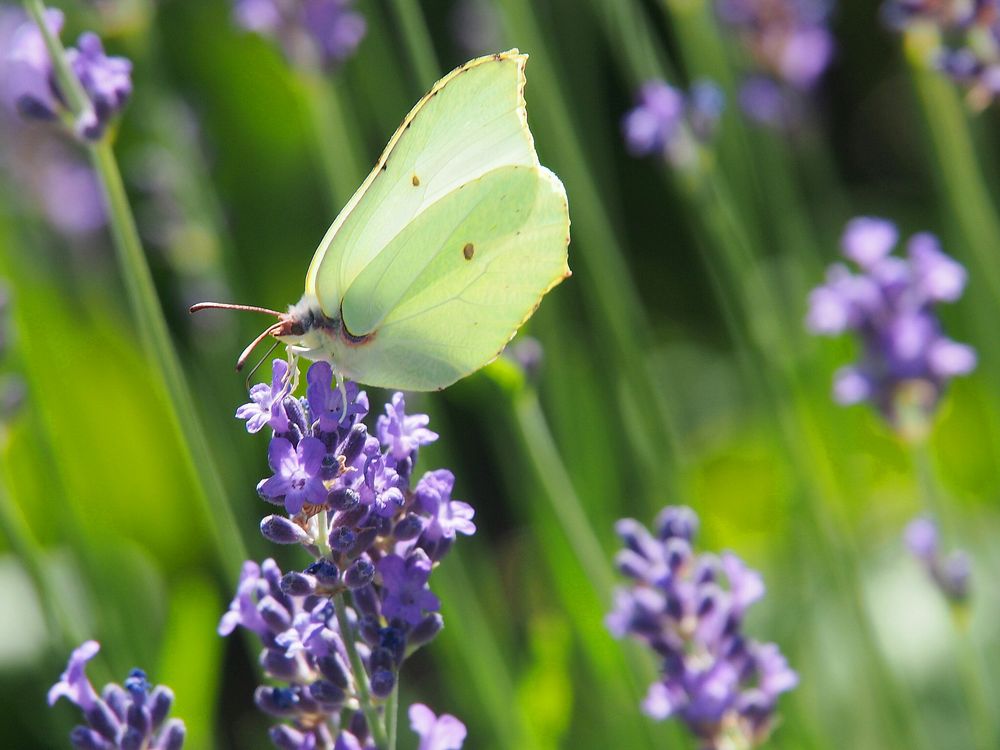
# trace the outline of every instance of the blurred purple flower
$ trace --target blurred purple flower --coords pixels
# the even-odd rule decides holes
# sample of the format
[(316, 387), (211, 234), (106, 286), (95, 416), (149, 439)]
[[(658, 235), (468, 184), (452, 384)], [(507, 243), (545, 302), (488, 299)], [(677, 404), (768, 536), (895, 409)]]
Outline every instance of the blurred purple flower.
[(326, 66), (342, 63), (353, 55), (366, 33), (367, 27), (364, 17), (354, 9), (352, 0), (234, 0), (233, 11), (236, 23), (246, 30), (262, 34), (278, 41), (287, 57), (297, 64), (313, 68), (317, 63)]
[(830, 3), (823, 0), (716, 0), (717, 16), (740, 38), (752, 61), (753, 70), (741, 88), (739, 99), (742, 109), (754, 121), (767, 126), (786, 129), (797, 123), (801, 116), (801, 103), (803, 96), (815, 87), (832, 60), (835, 52), (834, 38), (827, 27)]
[(904, 530), (904, 542), (911, 554), (918, 560), (947, 599), (956, 603), (961, 603), (968, 599), (971, 573), (971, 562), (967, 554), (961, 550), (954, 551), (943, 558), (940, 549), (940, 535), (936, 524), (930, 518), (922, 516), (912, 520)]
[[(87, 110), (79, 114), (74, 126), (77, 135), (87, 140), (95, 141), (101, 138), (112, 120), (124, 107), (132, 93), (131, 62), (124, 58), (106, 56), (100, 38), (91, 32), (85, 32), (78, 38), (77, 47), (66, 49), (66, 59), (89, 101)], [(55, 119), (67, 111), (66, 96), (59, 88), (55, 72), (41, 33), (31, 20), (25, 22), (15, 35), (8, 56), (10, 67), (8, 85), (21, 114), (30, 119)], [(59, 36), (64, 20), (61, 11), (50, 9), (45, 11), (45, 23), (54, 35)]]
[(941, 2), (937, 0), (885, 0), (881, 8), (883, 20), (889, 28), (897, 32), (904, 33), (911, 29), (920, 29), (916, 36), (927, 62), (966, 89), (968, 103), (973, 109), (980, 110), (989, 105), (1000, 92), (1000, 47), (996, 44), (1000, 34), (1000, 13), (995, 0), (978, 0), (974, 2)]
[(720, 556), (693, 553), (691, 542), (698, 522), (690, 508), (668, 506), (657, 520), (655, 536), (633, 519), (623, 519), (615, 526), (625, 546), (616, 559), (619, 571), (632, 579), (632, 586), (616, 590), (614, 610), (607, 616), (607, 626), (616, 637), (631, 636), (648, 645), (662, 661), (661, 679), (652, 685), (642, 705), (643, 712), (656, 719), (679, 717), (707, 748), (721, 748), (726, 737), (741, 747), (757, 747), (770, 735), (778, 695), (796, 686), (798, 679), (774, 644), (758, 644), (741, 632), (746, 609), (765, 594), (762, 578), (731, 552)]
[(837, 335), (851, 330), (860, 338), (865, 350), (860, 364), (843, 368), (834, 376), (834, 398), (844, 405), (868, 401), (877, 406), (893, 426), (910, 438), (924, 433), (927, 422), (950, 378), (970, 373), (976, 366), (975, 350), (945, 337), (933, 306), (957, 300), (963, 292), (967, 276), (965, 269), (942, 252), (935, 236), (919, 232), (907, 241), (907, 260), (890, 254), (898, 239), (897, 227), (882, 218), (860, 217), (849, 222), (841, 239), (844, 255), (858, 264), (862, 273), (855, 274), (839, 263), (828, 270), (826, 283), (810, 292), (806, 325), (814, 334)]
[(143, 670), (133, 669), (122, 686), (112, 683), (106, 685), (99, 696), (85, 674), (86, 664), (96, 655), (100, 647), (96, 641), (87, 641), (72, 653), (67, 668), (48, 694), (49, 706), (54, 705), (60, 697), (65, 697), (80, 709), (87, 724), (75, 726), (70, 735), (70, 743), (77, 748), (108, 750), (133, 750), (137, 748), (155, 748), (159, 750), (180, 750), (185, 740), (185, 725), (178, 719), (166, 720), (173, 702), (173, 693), (165, 686), (151, 687)]
[(636, 106), (625, 115), (621, 124), (627, 149), (634, 156), (663, 155), (673, 166), (686, 167), (695, 164), (698, 144), (707, 142), (713, 137), (725, 103), (724, 95), (717, 85), (710, 81), (700, 81), (694, 84), (688, 94), (662, 81), (652, 80), (643, 84), (638, 93)]
[(449, 714), (435, 715), (433, 711), (425, 705), (417, 703), (410, 706), (408, 713), (413, 731), (419, 735), (420, 739), (418, 750), (460, 750), (467, 735), (466, 727), (460, 720)]

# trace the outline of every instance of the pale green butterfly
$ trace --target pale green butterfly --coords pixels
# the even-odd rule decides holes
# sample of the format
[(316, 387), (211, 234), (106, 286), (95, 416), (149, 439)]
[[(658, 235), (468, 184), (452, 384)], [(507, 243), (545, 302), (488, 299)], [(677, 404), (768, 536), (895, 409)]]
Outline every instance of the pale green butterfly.
[(467, 62), (437, 82), (407, 115), (369, 175), (327, 231), (308, 270), (303, 298), (286, 313), (248, 306), (202, 303), (191, 308), (221, 307), (269, 312), (280, 318), (243, 351), (238, 369), (256, 345), (270, 334), (286, 344), (292, 354), (329, 362), (339, 376), (373, 386), (416, 391), (441, 389), (493, 361), (537, 307), (543, 295), (571, 274), (567, 262), (569, 223), (567, 197), (560, 179), (539, 163), (527, 122), (524, 94), (526, 56), (516, 49)]

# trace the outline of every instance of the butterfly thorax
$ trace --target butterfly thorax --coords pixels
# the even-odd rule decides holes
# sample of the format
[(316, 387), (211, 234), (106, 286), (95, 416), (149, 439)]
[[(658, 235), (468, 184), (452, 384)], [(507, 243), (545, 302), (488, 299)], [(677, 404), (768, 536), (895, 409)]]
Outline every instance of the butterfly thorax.
[(311, 360), (334, 361), (345, 346), (357, 346), (369, 340), (371, 336), (358, 337), (351, 334), (345, 327), (341, 316), (331, 317), (324, 312), (315, 296), (306, 293), (295, 305), (290, 306), (285, 318), (285, 326), (275, 333), (276, 338), (286, 344), (297, 354)]

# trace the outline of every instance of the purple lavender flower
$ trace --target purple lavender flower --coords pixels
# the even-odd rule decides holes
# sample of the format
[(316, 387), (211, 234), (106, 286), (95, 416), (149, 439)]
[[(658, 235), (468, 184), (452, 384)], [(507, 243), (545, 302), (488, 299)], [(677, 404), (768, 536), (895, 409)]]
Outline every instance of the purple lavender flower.
[(411, 705), (408, 712), (412, 728), (420, 737), (419, 750), (460, 750), (467, 735), (466, 727), (460, 720), (449, 714), (435, 715), (433, 711), (424, 704), (417, 703)]
[[(261, 521), (261, 533), (274, 544), (300, 544), (315, 560), (304, 569), (283, 575), (273, 560), (245, 564), (236, 593), (218, 628), (226, 636), (240, 626), (256, 634), (264, 647), (260, 660), (273, 684), (259, 686), (254, 697), (259, 709), (282, 720), (269, 734), (278, 748), (340, 748), (344, 750), (374, 750), (375, 742), (359, 705), (362, 684), (376, 703), (386, 699), (395, 688), (404, 658), (437, 636), (443, 626), (438, 599), (427, 586), (434, 564), (446, 555), (458, 534), (474, 533), (472, 506), (450, 498), (456, 478), (447, 470), (426, 472), (414, 488), (410, 485), (419, 447), (437, 439), (425, 415), (407, 415), (402, 395), (396, 393), (377, 422), (375, 438), (361, 420), (369, 414), (367, 396), (353, 383), (334, 384), (329, 363), (313, 363), (307, 374), (306, 398), (295, 397), (284, 361), (277, 360), (271, 385), (256, 385), (236, 416), (273, 430), (268, 459), (275, 475), (259, 484), (260, 495), (283, 506), (290, 517), (274, 514)], [(442, 719), (439, 729), (428, 729), (427, 747), (451, 747), (450, 721)], [(352, 651), (364, 670), (354, 673)], [(274, 420), (275, 404), (281, 406), (281, 421)]]
[(273, 438), (269, 446), (268, 457), (269, 464), (275, 473), (260, 486), (260, 494), (274, 502), (283, 503), (288, 513), (292, 515), (298, 514), (306, 503), (317, 505), (325, 503), (327, 496), (327, 491), (320, 474), (326, 449), (322, 441), (311, 437), (305, 437), (295, 446), (286, 438)]
[(329, 66), (342, 63), (353, 55), (366, 33), (367, 27), (364, 17), (353, 8), (353, 0), (292, 0), (285, 2), (278, 0), (234, 0), (233, 11), (236, 23), (245, 29), (277, 40), (288, 58), (296, 64), (311, 68), (319, 64)]
[(406, 559), (398, 555), (390, 555), (382, 559), (377, 566), (386, 593), (382, 603), (382, 611), (385, 616), (391, 618), (398, 618), (411, 625), (415, 625), (423, 619), (424, 612), (437, 610), (440, 605), (439, 599), (426, 588), (431, 571), (431, 562), (424, 551), (417, 549)]
[[(125, 106), (132, 92), (131, 62), (124, 58), (106, 56), (100, 38), (90, 32), (86, 32), (78, 38), (77, 47), (66, 49), (66, 59), (88, 99), (89, 107), (78, 115), (74, 127), (76, 134), (85, 140), (100, 141), (111, 122)], [(66, 96), (59, 88), (52, 62), (40, 31), (32, 21), (26, 21), (15, 37), (8, 55), (11, 66), (10, 85), (19, 110), (26, 118), (52, 120), (68, 114)], [(54, 35), (59, 35), (64, 21), (61, 11), (50, 9), (45, 12), (45, 24)]]
[(620, 571), (632, 579), (632, 586), (615, 591), (615, 609), (607, 616), (607, 626), (616, 637), (632, 636), (650, 647), (661, 660), (661, 678), (651, 686), (641, 708), (654, 719), (680, 718), (707, 750), (725, 747), (737, 737), (739, 747), (757, 747), (769, 736), (778, 695), (796, 686), (798, 680), (775, 644), (761, 644), (748, 638), (742, 631), (746, 609), (765, 594), (762, 578), (733, 554), (696, 554), (690, 545), (698, 524), (692, 510), (682, 507), (667, 507), (659, 517), (654, 535), (633, 519), (620, 520), (616, 528), (625, 546), (616, 559)]
[(272, 369), (272, 381), (270, 386), (262, 383), (254, 385), (249, 392), (251, 402), (239, 407), (236, 412), (237, 419), (245, 419), (247, 432), (255, 433), (268, 426), (276, 432), (282, 433), (288, 430), (288, 420), (282, 403), (287, 391), (288, 364), (284, 359), (274, 359)]
[(341, 429), (349, 429), (357, 417), (364, 417), (368, 411), (367, 395), (353, 382), (345, 382), (342, 388), (332, 388), (333, 372), (329, 362), (314, 362), (307, 371), (307, 399), (313, 418), (319, 420), (319, 429), (325, 432), (335, 432)]
[(889, 28), (902, 34), (915, 29), (913, 49), (922, 53), (926, 63), (946, 75), (966, 90), (968, 102), (973, 109), (980, 110), (989, 105), (1000, 91), (1000, 49), (996, 41), (1000, 36), (1000, 15), (993, 0), (970, 2), (938, 2), (934, 0), (885, 0), (882, 6), (882, 17)]
[(908, 524), (904, 532), (904, 541), (911, 554), (921, 563), (945, 597), (951, 602), (962, 603), (968, 599), (971, 573), (971, 562), (967, 554), (961, 550), (952, 551), (948, 556), (942, 556), (940, 548), (940, 536), (937, 526), (929, 517), (917, 517)]
[(795, 124), (799, 120), (802, 96), (813, 89), (829, 65), (834, 55), (834, 39), (827, 26), (830, 3), (819, 0), (716, 0), (716, 10), (720, 20), (734, 31), (749, 54), (754, 69), (741, 89), (740, 104), (750, 118), (761, 124), (785, 128)]
[(853, 330), (860, 338), (865, 349), (861, 363), (841, 369), (834, 377), (834, 397), (842, 405), (868, 401), (874, 404), (903, 436), (915, 438), (925, 433), (929, 419), (949, 379), (972, 372), (977, 362), (973, 348), (945, 338), (933, 306), (959, 299), (967, 280), (964, 268), (942, 252), (935, 236), (923, 232), (908, 239), (906, 260), (890, 254), (899, 236), (893, 223), (880, 219), (862, 216), (849, 222), (841, 239), (844, 255), (859, 265), (861, 273), (855, 274), (839, 263), (829, 269), (826, 283), (811, 291), (806, 325), (813, 333), (830, 336)]
[(405, 411), (405, 400), (402, 393), (397, 392), (392, 395), (391, 404), (386, 404), (385, 415), (378, 418), (376, 424), (376, 433), (383, 446), (389, 449), (390, 455), (397, 461), (412, 456), (420, 446), (430, 444), (438, 439), (438, 434), (428, 429), (429, 417), (423, 414), (407, 415)]
[(692, 86), (690, 93), (686, 95), (678, 89), (662, 81), (652, 80), (644, 84), (639, 90), (636, 106), (625, 115), (622, 126), (627, 148), (633, 156), (662, 155), (674, 166), (687, 167), (695, 164), (698, 144), (708, 142), (713, 136), (724, 106), (724, 97), (720, 89), (713, 82), (701, 81)]
[(174, 698), (170, 689), (164, 686), (151, 687), (143, 670), (133, 669), (122, 686), (110, 682), (99, 696), (84, 672), (87, 664), (98, 652), (100, 647), (96, 641), (87, 641), (72, 653), (67, 668), (48, 694), (49, 706), (53, 705), (64, 696), (82, 711), (86, 724), (75, 726), (70, 735), (71, 745), (82, 750), (132, 750), (136, 748), (150, 748), (154, 750), (180, 750), (185, 740), (185, 725), (178, 719), (166, 720)]

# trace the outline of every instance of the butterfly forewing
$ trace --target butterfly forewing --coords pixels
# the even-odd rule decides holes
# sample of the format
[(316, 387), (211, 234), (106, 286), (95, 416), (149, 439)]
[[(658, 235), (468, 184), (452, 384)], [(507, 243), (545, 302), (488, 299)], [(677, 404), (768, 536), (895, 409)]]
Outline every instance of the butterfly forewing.
[(370, 175), (331, 227), (316, 253), (307, 278), (307, 291), (315, 294), (326, 315), (338, 316), (340, 303), (357, 276), (364, 271), (408, 224), (454, 190), (501, 166), (538, 164), (525, 116), (523, 91), (525, 56), (514, 51), (471, 61), (442, 79), (412, 110), (390, 142)]

